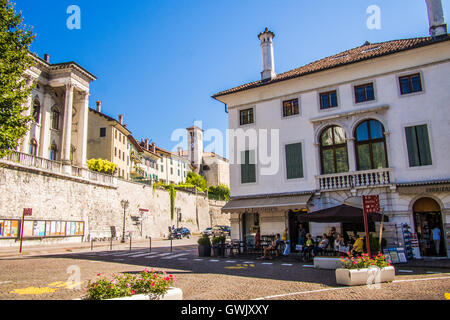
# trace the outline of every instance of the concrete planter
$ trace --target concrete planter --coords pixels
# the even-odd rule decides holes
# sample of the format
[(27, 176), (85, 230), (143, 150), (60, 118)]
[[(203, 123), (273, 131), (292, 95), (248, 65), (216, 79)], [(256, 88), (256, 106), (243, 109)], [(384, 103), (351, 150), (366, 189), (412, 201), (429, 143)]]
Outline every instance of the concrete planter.
[(336, 269), (336, 280), (337, 284), (348, 285), (346, 286), (368, 285), (387, 282), (392, 282), (395, 277), (395, 268), (391, 266), (380, 269), (376, 268), (356, 269), (344, 269), (342, 268)]
[(342, 268), (342, 262), (340, 258), (322, 257), (315, 257), (314, 260), (314, 268), (319, 269), (326, 269), (335, 270), (339, 268)]
[[(165, 295), (154, 300), (168, 301), (183, 300), (183, 294), (181, 289), (177, 288), (169, 288), (169, 289)], [(113, 299), (107, 299), (110, 300), (152, 300), (149, 295), (142, 294), (140, 295), (136, 295), (128, 297), (117, 298)]]

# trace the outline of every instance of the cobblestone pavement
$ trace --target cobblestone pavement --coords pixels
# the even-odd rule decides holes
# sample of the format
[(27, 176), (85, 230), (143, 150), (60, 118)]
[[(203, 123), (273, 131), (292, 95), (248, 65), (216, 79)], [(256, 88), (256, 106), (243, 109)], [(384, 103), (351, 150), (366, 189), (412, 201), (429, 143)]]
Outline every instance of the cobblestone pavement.
[[(396, 267), (397, 276), (393, 283), (383, 284), (377, 289), (372, 289), (366, 286), (356, 287), (341, 287), (336, 284), (334, 270), (319, 270), (312, 268), (311, 263), (304, 263), (291, 259), (278, 259), (266, 261), (248, 257), (222, 258), (199, 258), (195, 244), (179, 243), (171, 253), (168, 247), (153, 248), (151, 252), (148, 248), (144, 249), (105, 251), (66, 252), (42, 255), (7, 257), (0, 258), (0, 299), (67, 300), (82, 297), (88, 280), (96, 278), (99, 272), (108, 277), (114, 273), (142, 271), (147, 266), (176, 275), (178, 279), (176, 286), (182, 289), (185, 300), (240, 300), (261, 299), (306, 300), (327, 299), (331, 300), (386, 299), (392, 300), (403, 299), (446, 299), (445, 293), (450, 293), (450, 268), (442, 265), (434, 268), (430, 266), (411, 266), (405, 265)], [(72, 271), (80, 269), (81, 283), (67, 283)]]

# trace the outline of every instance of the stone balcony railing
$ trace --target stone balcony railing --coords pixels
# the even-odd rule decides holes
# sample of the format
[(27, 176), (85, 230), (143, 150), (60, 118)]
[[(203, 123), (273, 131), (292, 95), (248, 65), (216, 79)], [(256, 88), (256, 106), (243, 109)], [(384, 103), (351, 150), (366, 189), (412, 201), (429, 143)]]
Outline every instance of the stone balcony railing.
[(317, 178), (318, 186), (320, 191), (339, 190), (349, 189), (353, 190), (361, 188), (373, 187), (394, 186), (393, 168), (386, 168), (384, 169), (380, 169), (363, 171), (349, 172), (333, 174), (322, 175), (315, 177)]
[(117, 179), (113, 176), (91, 171), (87, 169), (74, 166), (70, 166), (70, 175), (64, 169), (64, 164), (58, 161), (54, 161), (47, 159), (14, 151), (0, 160), (6, 163), (13, 163), (25, 167), (37, 169), (41, 171), (61, 175), (75, 177), (86, 181), (99, 183), (100, 184), (110, 186), (117, 186)]

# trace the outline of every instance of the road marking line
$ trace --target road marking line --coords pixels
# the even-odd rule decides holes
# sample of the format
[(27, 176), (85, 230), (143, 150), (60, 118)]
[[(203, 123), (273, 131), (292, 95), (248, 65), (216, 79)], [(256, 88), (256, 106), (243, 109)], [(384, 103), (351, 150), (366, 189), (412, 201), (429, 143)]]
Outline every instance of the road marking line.
[(294, 264), (282, 264), (282, 266), (292, 266)]
[(275, 298), (288, 296), (302, 294), (320, 292), (329, 291), (333, 291), (345, 289), (347, 289), (350, 287), (340, 287), (338, 288), (332, 288), (316, 290), (307, 291), (297, 292), (285, 294), (276, 295), (253, 299), (251, 300), (262, 300)]
[(203, 261), (203, 259), (194, 259), (194, 261)]
[(411, 270), (398, 270), (399, 272), (408, 273), (413, 273), (413, 271)]
[(262, 263), (262, 265), (273, 265), (273, 263), (272, 263), (264, 262), (266, 263)]
[(218, 262), (220, 260), (210, 260), (210, 262)]
[(252, 264), (255, 262), (251, 261), (248, 261), (243, 263), (247, 264)]
[(228, 260), (230, 261), (226, 261), (226, 263), (234, 263), (236, 261)]
[(309, 267), (307, 268), (314, 267), (314, 265), (313, 265), (303, 265), (303, 267)]
[(177, 254), (170, 256), (162, 258), (163, 259), (167, 260), (172, 259), (183, 256), (190, 254), (188, 253), (179, 253), (181, 254)]
[(145, 252), (147, 253), (143, 253), (129, 256), (130, 258), (134, 258), (138, 257), (149, 256), (153, 254), (151, 253)]
[[(418, 281), (426, 281), (435, 280), (450, 279), (450, 277), (439, 277), (435, 278), (422, 278), (414, 279), (398, 280), (394, 280), (393, 283), (409, 282)], [(447, 272), (446, 274), (448, 274)]]

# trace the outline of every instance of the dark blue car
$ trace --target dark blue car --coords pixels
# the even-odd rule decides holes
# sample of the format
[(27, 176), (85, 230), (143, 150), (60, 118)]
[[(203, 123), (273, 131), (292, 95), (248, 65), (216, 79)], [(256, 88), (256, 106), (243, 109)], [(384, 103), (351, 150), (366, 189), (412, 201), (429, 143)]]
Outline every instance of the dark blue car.
[(191, 234), (190, 233), (189, 229), (185, 228), (177, 228), (172, 232), (171, 237), (173, 239), (180, 239), (185, 238), (189, 239)]

